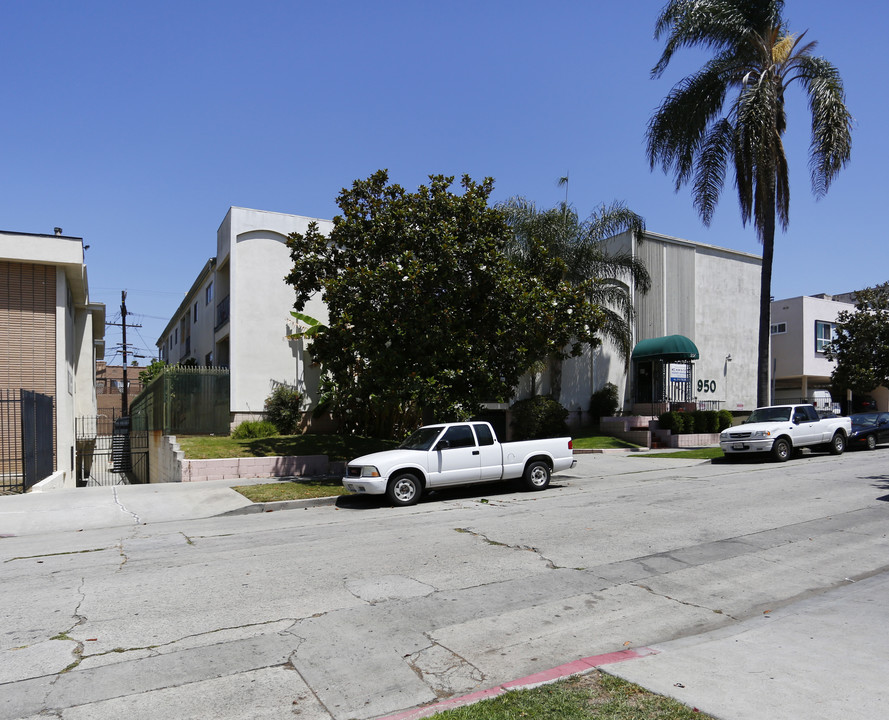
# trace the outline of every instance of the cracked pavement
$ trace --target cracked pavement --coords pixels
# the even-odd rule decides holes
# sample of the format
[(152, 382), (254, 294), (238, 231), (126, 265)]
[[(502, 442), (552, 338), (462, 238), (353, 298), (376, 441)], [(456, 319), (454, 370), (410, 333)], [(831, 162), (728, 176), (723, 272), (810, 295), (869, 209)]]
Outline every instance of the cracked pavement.
[(302, 720), (371, 718), (493, 686), (582, 657), (653, 644), (717, 629), (887, 569), (887, 478), (880, 469), (881, 452), (832, 456), (808, 456), (788, 464), (713, 465), (699, 462), (582, 456), (576, 469), (553, 477), (553, 488), (543, 493), (521, 493), (500, 485), (436, 493), (414, 508), (389, 508), (376, 498), (349, 498), (334, 506), (227, 517), (140, 522), (138, 510), (114, 495), (113, 503), (133, 518), (132, 526), (0, 538), (0, 597), (4, 613), (0, 634), (0, 718), (155, 718), (159, 712), (174, 718), (298, 717)]

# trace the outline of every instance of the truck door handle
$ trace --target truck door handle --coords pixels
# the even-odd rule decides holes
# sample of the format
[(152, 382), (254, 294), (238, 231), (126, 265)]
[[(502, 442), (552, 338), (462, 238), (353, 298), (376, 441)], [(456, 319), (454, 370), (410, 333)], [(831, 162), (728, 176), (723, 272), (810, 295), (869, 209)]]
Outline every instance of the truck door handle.
[(479, 455), (480, 453), (480, 451), (476, 450), (472, 452), (472, 455)]

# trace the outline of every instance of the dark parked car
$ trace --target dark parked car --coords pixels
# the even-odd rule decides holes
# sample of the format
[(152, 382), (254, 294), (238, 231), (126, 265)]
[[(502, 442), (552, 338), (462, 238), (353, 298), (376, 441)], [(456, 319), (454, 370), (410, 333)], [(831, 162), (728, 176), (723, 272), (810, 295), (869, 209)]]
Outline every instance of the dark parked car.
[(865, 448), (872, 451), (880, 443), (889, 442), (889, 412), (865, 412), (851, 415), (852, 431), (848, 439), (849, 448)]

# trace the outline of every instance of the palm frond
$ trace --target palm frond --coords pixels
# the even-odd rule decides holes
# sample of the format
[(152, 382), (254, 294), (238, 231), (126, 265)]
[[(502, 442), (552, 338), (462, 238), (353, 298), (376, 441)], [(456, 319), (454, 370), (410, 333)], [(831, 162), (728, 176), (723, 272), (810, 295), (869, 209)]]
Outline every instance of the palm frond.
[(825, 195), (833, 179), (848, 162), (851, 155), (851, 134), (853, 119), (845, 104), (844, 88), (838, 70), (824, 58), (808, 57), (799, 57), (796, 66), (798, 76), (807, 93), (812, 122), (809, 162), (813, 192), (819, 198)]

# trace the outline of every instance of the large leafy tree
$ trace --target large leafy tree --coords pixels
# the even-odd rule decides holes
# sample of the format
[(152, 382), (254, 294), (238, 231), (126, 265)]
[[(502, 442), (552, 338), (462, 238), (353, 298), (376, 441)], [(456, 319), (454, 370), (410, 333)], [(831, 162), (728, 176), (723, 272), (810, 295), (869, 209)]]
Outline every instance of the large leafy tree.
[(580, 354), (583, 343), (593, 342), (603, 317), (598, 307), (589, 301), (588, 288), (561, 281), (565, 264), (542, 247), (538, 249), (539, 273), (531, 274), (505, 254), (513, 236), (503, 214), (488, 205), (494, 181), (473, 182), (468, 176), (461, 179), (462, 193), (451, 192), (453, 177), (434, 176), (414, 193), (390, 182), (384, 170), (343, 190), (336, 201), (341, 209), (327, 238), (313, 224), (305, 234), (295, 233), (288, 239), (294, 267), (286, 279), (296, 290), (295, 310), (301, 311), (312, 294), (320, 292), (329, 312), (328, 324), (313, 335), (310, 350), (326, 371), (333, 412), (345, 430), (384, 436), (400, 434), (416, 421), (418, 409), (427, 410), (438, 419), (463, 418), (478, 412), (482, 402), (508, 399), (522, 374), (537, 360), (552, 352)]
[[(630, 252), (611, 252), (604, 241), (622, 232), (631, 231), (641, 239), (646, 229), (643, 218), (619, 202), (600, 206), (586, 220), (581, 220), (576, 209), (565, 201), (554, 208), (538, 209), (534, 203), (522, 197), (513, 197), (497, 206), (505, 213), (513, 234), (507, 250), (511, 258), (531, 274), (539, 274), (540, 265), (536, 255), (543, 250), (561, 261), (561, 273), (551, 278), (554, 283), (566, 282), (574, 287), (584, 287), (589, 302), (602, 308), (603, 319), (598, 334), (614, 344), (625, 364), (629, 362), (632, 347), (634, 310), (632, 292), (629, 281), (641, 292), (647, 292), (650, 287), (650, 277), (643, 263)], [(551, 360), (553, 397), (558, 401), (561, 388), (561, 356), (556, 353)]]
[(825, 354), (829, 359), (836, 360), (836, 366), (832, 374), (832, 380), (835, 386), (858, 393), (867, 393), (882, 385), (889, 387), (889, 282), (855, 293), (855, 311), (840, 311), (837, 320), (836, 336), (828, 347)]
[(769, 402), (769, 347), (771, 280), (776, 222), (786, 231), (789, 220), (789, 184), (788, 163), (782, 139), (788, 124), (784, 93), (793, 83), (803, 88), (811, 117), (809, 160), (813, 193), (822, 197), (850, 156), (852, 119), (845, 105), (844, 87), (837, 69), (826, 59), (812, 55), (816, 43), (802, 41), (806, 33), (791, 34), (783, 17), (783, 0), (670, 0), (657, 19), (655, 37), (666, 37), (666, 45), (651, 75), (660, 77), (679, 48), (697, 46), (713, 51), (713, 56), (702, 68), (676, 84), (648, 123), (647, 150), (652, 169), (659, 165), (674, 176), (677, 190), (685, 184), (691, 184), (695, 206), (706, 226), (710, 224), (729, 167), (733, 168), (743, 224), (751, 220), (763, 245), (758, 344), (757, 395), (760, 406)]

